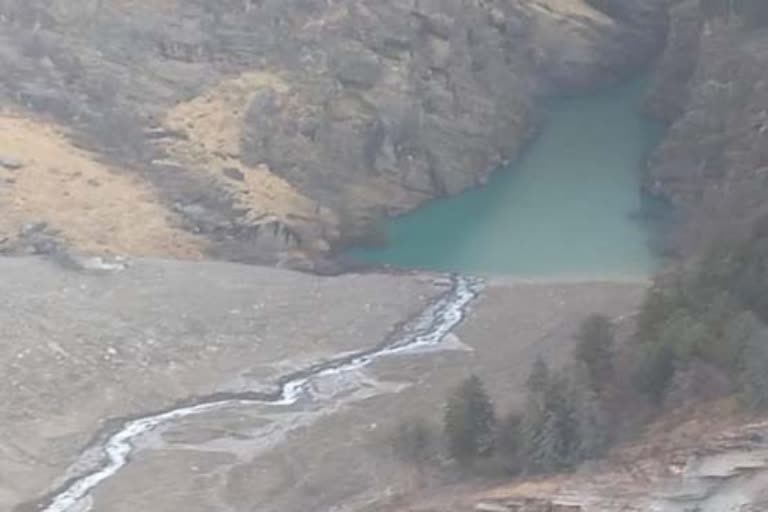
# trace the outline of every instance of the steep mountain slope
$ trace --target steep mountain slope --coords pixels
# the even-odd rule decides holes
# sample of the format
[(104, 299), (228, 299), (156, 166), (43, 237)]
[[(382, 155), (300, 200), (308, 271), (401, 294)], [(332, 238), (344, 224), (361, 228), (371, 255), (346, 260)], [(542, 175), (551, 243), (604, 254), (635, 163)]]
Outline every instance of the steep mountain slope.
[[(653, 54), (662, 32), (661, 0), (641, 3), (612, 0), (599, 3), (604, 13), (579, 0), (322, 1), (290, 0), (167, 1), (5, 0), (0, 3), (0, 104), (20, 114), (56, 124), (77, 145), (87, 148), (153, 188), (163, 207), (181, 218), (179, 226), (207, 237), (211, 255), (276, 263), (308, 266), (305, 256), (318, 260), (341, 238), (358, 235), (372, 218), (413, 208), (425, 200), (480, 184), (493, 166), (514, 157), (536, 128), (536, 98), (549, 92), (576, 90), (607, 83), (635, 69)], [(0, 157), (24, 161), (28, 157), (0, 144)]]
[(677, 4), (672, 11), (670, 42), (659, 66), (655, 86), (649, 98), (650, 110), (670, 122), (667, 136), (651, 161), (647, 181), (647, 189), (670, 200), (680, 215), (680, 225), (671, 240), (671, 249), (690, 255), (718, 238), (728, 238), (746, 233), (751, 223), (766, 213), (765, 197), (768, 185), (768, 34), (765, 28), (750, 26), (751, 20), (734, 16), (714, 16), (704, 14), (697, 0), (686, 0)]

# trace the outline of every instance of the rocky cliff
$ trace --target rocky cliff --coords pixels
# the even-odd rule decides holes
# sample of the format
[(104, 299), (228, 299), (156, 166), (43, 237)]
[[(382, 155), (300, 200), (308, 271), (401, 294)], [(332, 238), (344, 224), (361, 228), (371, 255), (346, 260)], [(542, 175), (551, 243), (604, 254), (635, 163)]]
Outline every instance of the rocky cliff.
[[(163, 205), (162, 225), (178, 231), (181, 248), (170, 251), (156, 244), (134, 246), (132, 253), (196, 253), (298, 265), (305, 254), (320, 256), (341, 238), (356, 235), (371, 218), (404, 212), (429, 199), (481, 184), (494, 166), (514, 158), (537, 127), (537, 98), (550, 93), (580, 90), (611, 82), (636, 69), (653, 54), (663, 29), (662, 0), (652, 2), (559, 0), (403, 0), (381, 1), (231, 0), (212, 3), (199, 0), (132, 1), (128, 0), (0, 1), (0, 103), (4, 120), (21, 118), (70, 141), (80, 156), (86, 152), (110, 173), (127, 177), (147, 203)], [(4, 185), (15, 200), (28, 206), (4, 236), (16, 239), (19, 223), (45, 221), (66, 243), (83, 237), (38, 200), (28, 200), (12, 177)], [(0, 155), (45, 176), (50, 168), (62, 167), (58, 160), (0, 144)], [(123, 226), (103, 230), (104, 246), (120, 252), (113, 238), (126, 239)], [(93, 187), (73, 169), (64, 168), (69, 188)], [(95, 223), (116, 212), (90, 204)], [(117, 204), (124, 202), (117, 190), (106, 190), (102, 197)], [(80, 208), (66, 203), (55, 211)]]
[(680, 222), (670, 241), (672, 250), (690, 255), (716, 239), (738, 236), (755, 220), (766, 213), (764, 200), (768, 184), (768, 34), (764, 28), (752, 26), (750, 20), (736, 15), (715, 16), (704, 14), (697, 0), (687, 0), (676, 4), (672, 10), (669, 44), (660, 62), (655, 83), (649, 98), (649, 109), (670, 123), (667, 136), (652, 159), (647, 179), (647, 189), (670, 200), (680, 214)]

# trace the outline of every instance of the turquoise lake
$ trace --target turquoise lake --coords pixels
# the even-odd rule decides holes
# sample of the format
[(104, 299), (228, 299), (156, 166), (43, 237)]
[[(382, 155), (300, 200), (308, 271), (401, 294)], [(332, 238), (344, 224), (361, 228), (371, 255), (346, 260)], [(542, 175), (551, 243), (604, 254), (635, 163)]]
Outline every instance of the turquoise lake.
[(504, 274), (525, 277), (643, 277), (653, 272), (657, 263), (649, 247), (649, 229), (637, 219), (641, 208), (640, 171), (644, 160), (661, 136), (661, 127), (638, 114), (644, 83), (636, 82), (592, 96), (558, 99), (550, 102), (546, 122), (541, 133), (516, 163), (495, 172), (486, 186), (444, 199), (436, 200), (413, 212), (389, 221), (385, 227), (390, 242), (386, 247), (348, 250), (346, 256), (367, 263), (445, 271)]

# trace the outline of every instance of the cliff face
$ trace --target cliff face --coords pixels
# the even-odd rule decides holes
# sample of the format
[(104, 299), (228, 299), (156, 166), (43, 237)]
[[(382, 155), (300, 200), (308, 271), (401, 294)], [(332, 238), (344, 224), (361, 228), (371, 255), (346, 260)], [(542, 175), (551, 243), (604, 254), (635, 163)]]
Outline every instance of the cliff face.
[[(610, 82), (641, 65), (655, 50), (662, 28), (660, 9), (665, 0), (641, 3), (618, 0), (592, 2), (600, 11), (581, 0), (491, 1), (472, 0), (388, 1), (227, 0), (213, 3), (196, 0), (26, 1), (0, 1), (0, 103), (7, 115), (37, 115), (122, 173), (132, 173), (152, 186), (178, 229), (197, 232), (213, 243), (203, 248), (210, 253), (271, 262), (294, 251), (322, 254), (341, 236), (353, 234), (372, 217), (403, 212), (431, 198), (454, 193), (482, 182), (491, 168), (514, 157), (536, 128), (536, 98), (546, 93), (577, 90)], [(6, 155), (23, 161), (27, 155)]]
[(740, 235), (752, 221), (766, 213), (764, 200), (768, 183), (768, 34), (764, 29), (748, 28), (742, 19), (705, 18), (696, 0), (682, 2), (673, 10), (670, 42), (659, 67), (655, 86), (650, 97), (650, 110), (671, 122), (665, 139), (651, 161), (647, 184), (649, 190), (667, 197), (682, 213), (681, 223), (673, 239), (672, 249), (689, 255), (715, 239)]

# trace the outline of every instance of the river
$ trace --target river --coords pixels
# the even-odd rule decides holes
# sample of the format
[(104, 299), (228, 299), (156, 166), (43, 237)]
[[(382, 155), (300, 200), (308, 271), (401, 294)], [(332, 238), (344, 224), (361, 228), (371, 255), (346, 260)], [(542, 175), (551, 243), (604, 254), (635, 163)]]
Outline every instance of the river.
[(105, 429), (83, 453), (81, 458), (71, 467), (71, 474), (59, 488), (30, 507), (43, 512), (79, 512), (90, 508), (91, 493), (100, 485), (117, 474), (140, 448), (142, 438), (165, 425), (193, 416), (215, 413), (227, 407), (243, 407), (259, 404), (278, 406), (292, 406), (305, 394), (312, 400), (310, 388), (313, 380), (335, 376), (367, 366), (377, 359), (393, 355), (412, 353), (439, 345), (463, 319), (469, 305), (477, 296), (483, 285), (482, 280), (452, 274), (447, 281), (448, 289), (430, 303), (420, 314), (399, 326), (384, 340), (372, 347), (353, 354), (347, 354), (316, 362), (304, 369), (289, 373), (277, 379), (273, 389), (266, 391), (262, 389), (237, 393), (219, 393), (206, 397), (198, 397), (166, 410), (149, 413), (132, 418), (109, 420)]

